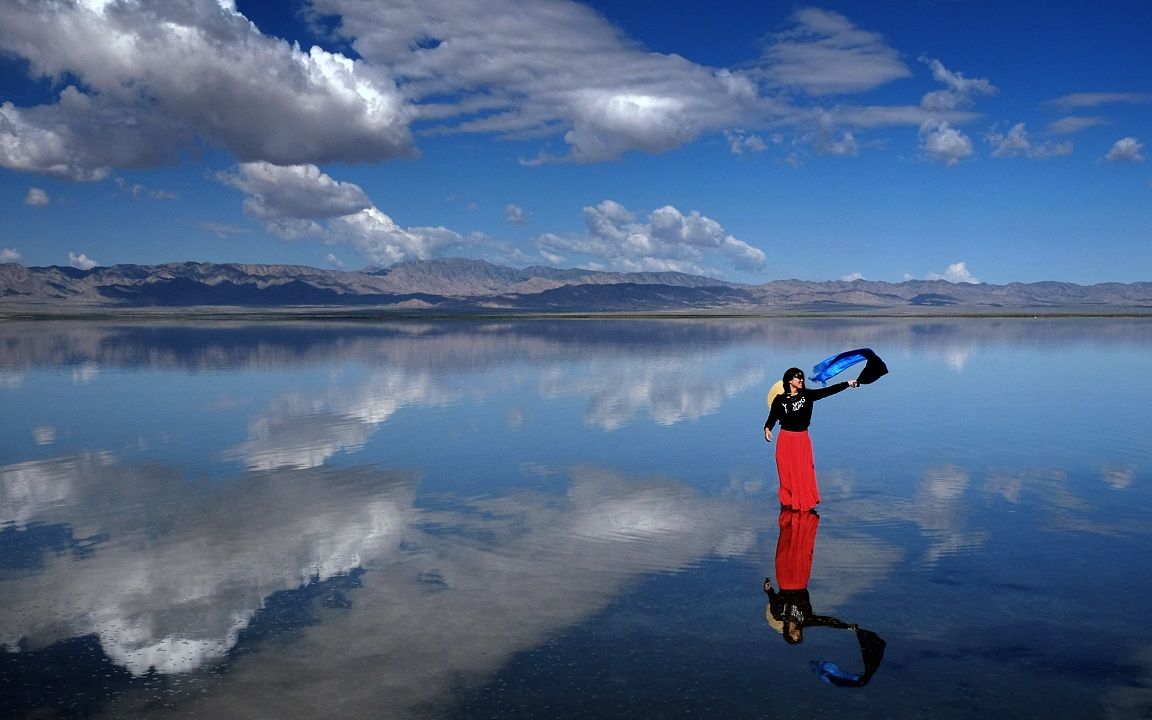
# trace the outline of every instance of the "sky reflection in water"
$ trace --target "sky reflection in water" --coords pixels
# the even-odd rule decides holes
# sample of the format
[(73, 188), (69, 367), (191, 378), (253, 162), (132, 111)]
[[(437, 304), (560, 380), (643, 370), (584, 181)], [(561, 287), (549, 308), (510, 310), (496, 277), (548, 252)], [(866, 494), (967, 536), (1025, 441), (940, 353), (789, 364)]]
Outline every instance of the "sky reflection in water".
[[(1147, 376), (1152, 324), (1145, 320), (557, 321), (294, 325), (5, 324), (0, 331), (0, 610), (0, 715), (7, 717), (533, 717), (969, 717), (989, 713), (1027, 717), (1147, 717), (1152, 706), (1152, 631), (1143, 620), (1152, 562), (1148, 555), (1152, 429), (1144, 416), (1152, 398)], [(812, 628), (801, 645), (786, 645), (765, 620), (764, 575), (774, 576), (778, 526), (772, 447), (761, 440), (765, 392), (785, 369), (861, 345), (876, 348), (893, 372), (875, 384), (819, 403), (812, 431), (824, 503), (809, 587), (813, 610), (870, 628), (888, 642), (883, 664), (866, 688), (832, 688), (811, 675), (809, 661), (822, 658), (859, 672), (860, 652), (845, 632)]]

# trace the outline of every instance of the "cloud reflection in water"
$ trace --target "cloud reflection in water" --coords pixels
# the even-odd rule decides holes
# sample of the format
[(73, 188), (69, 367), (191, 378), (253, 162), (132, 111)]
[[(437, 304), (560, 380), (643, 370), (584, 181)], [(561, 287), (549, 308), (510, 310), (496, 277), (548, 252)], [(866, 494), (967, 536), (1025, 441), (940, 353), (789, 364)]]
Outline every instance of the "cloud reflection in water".
[[(318, 715), (336, 692), (344, 713), (371, 715), (388, 706), (400, 717), (426, 703), (440, 702), (463, 678), (477, 681), (498, 669), (514, 652), (530, 648), (607, 606), (624, 586), (649, 573), (680, 571), (710, 556), (734, 556), (750, 552), (765, 521), (745, 503), (703, 495), (676, 482), (659, 478), (631, 479), (597, 468), (577, 468), (567, 474), (568, 491), (562, 495), (525, 492), (415, 507), (412, 479), (371, 469), (250, 472), (222, 486), (204, 487), (161, 467), (122, 465), (106, 454), (2, 469), (3, 478), (53, 477), (52, 493), (20, 497), (19, 522), (98, 524), (108, 539), (85, 556), (50, 553), (39, 572), (4, 579), (0, 639), (7, 648), (35, 649), (69, 637), (96, 634), (106, 655), (133, 673), (194, 673), (224, 659), (270, 594), (362, 568), (361, 587), (350, 593), (348, 607), (326, 611), (320, 624), (302, 628), (296, 641), (271, 652), (232, 657), (226, 675), (200, 677), (214, 692), (175, 714), (193, 711), (215, 717), (249, 717), (252, 713), (288, 717)], [(137, 701), (132, 690), (109, 709), (109, 717)]]
[[(1044, 428), (1064, 400), (1043, 394), (1030, 406), (1032, 385), (1060, 386), (1090, 357), (1123, 374), (1145, 367), (1148, 324), (857, 319), (852, 321), (389, 323), (186, 326), (49, 324), (40, 330), (0, 325), (0, 376), (18, 377), (3, 398), (31, 409), (7, 435), (0, 477), (0, 527), (21, 554), (0, 573), (0, 642), (26, 653), (72, 638), (97, 636), (105, 653), (136, 674), (153, 667), (173, 682), (162, 692), (141, 682), (106, 703), (105, 717), (441, 716), (471, 687), (502, 677), (515, 660), (621, 618), (649, 623), (675, 612), (646, 596), (638, 607), (634, 590), (683, 576), (689, 594), (715, 570), (760, 575), (764, 536), (774, 534), (774, 474), (759, 431), (766, 381), (798, 357), (826, 357), (827, 347), (895, 346), (893, 380), (824, 409), (818, 454), (828, 509), (812, 582), (829, 612), (868, 599), (870, 618), (892, 643), (890, 673), (868, 689), (880, 693), (889, 679), (924, 689), (884, 697), (898, 711), (972, 687), (973, 671), (1000, 691), (1036, 679), (1064, 647), (1037, 634), (1037, 626), (1080, 642), (1085, 666), (1117, 652), (1096, 639), (1136, 645), (1132, 629), (1082, 623), (1068, 593), (1065, 563), (1085, 538), (1104, 547), (1136, 548), (1150, 533), (1145, 508), (1148, 431), (1131, 429), (1148, 404), (1142, 387), (1117, 399), (1111, 434), (1083, 455), (1072, 432), (1055, 437)], [(340, 590), (305, 622), (278, 624), (277, 606), (305, 603), (331, 586)], [(1145, 578), (1117, 557), (1107, 576), (1123, 603)], [(1023, 410), (1005, 421), (987, 389), (989, 378), (1010, 378), (1011, 400)], [(1004, 645), (1027, 647), (1036, 664), (1019, 668), (997, 655)], [(44, 386), (76, 401), (77, 408), (36, 403)], [(1044, 562), (1055, 540), (1064, 541), (1054, 576)], [(738, 612), (697, 636), (742, 626)], [(99, 370), (80, 386), (72, 382), (73, 368)], [(1116, 707), (1140, 707), (1142, 694), (1116, 698)], [(126, 409), (120, 388), (148, 401)], [(656, 453), (635, 452), (638, 437), (659, 447)], [(1019, 373), (1020, 359), (1046, 358)], [(446, 417), (462, 423), (437, 435)], [(1122, 661), (1111, 669), (1138, 679)], [(1097, 687), (1075, 676), (1085, 695)], [(1072, 673), (1049, 679), (1068, 686)]]
[(96, 634), (111, 660), (138, 675), (152, 668), (162, 673), (187, 672), (224, 657), (267, 595), (351, 571), (381, 548), (396, 547), (411, 510), (414, 485), (401, 476), (373, 470), (341, 472), (309, 471), (249, 474), (221, 488), (207, 488), (159, 466), (124, 466), (104, 455), (0, 469), (5, 482), (14, 474), (53, 478), (52, 492), (22, 497), (14, 520), (26, 529), (29, 521), (70, 526), (75, 537), (94, 532), (106, 539), (84, 555), (47, 553), (41, 570), (4, 579), (0, 609), (0, 642), (9, 649), (42, 647), (67, 637)]

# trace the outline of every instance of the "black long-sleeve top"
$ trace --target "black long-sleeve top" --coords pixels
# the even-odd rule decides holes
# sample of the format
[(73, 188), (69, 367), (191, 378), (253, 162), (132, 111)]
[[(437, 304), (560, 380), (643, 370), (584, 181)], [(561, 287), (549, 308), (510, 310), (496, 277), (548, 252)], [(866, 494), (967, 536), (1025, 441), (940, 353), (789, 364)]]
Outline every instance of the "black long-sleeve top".
[(841, 382), (824, 388), (810, 390), (806, 388), (794, 395), (780, 394), (773, 401), (769, 416), (764, 425), (766, 430), (771, 429), (778, 421), (782, 430), (798, 432), (807, 430), (810, 424), (812, 415), (812, 407), (815, 401), (842, 391), (850, 386), (848, 382)]
[(770, 611), (777, 620), (782, 621), (793, 620), (803, 627), (821, 626), (849, 630), (852, 626), (835, 617), (814, 614), (812, 608), (808, 589), (782, 590), (778, 591), (769, 586), (766, 590), (769, 598)]

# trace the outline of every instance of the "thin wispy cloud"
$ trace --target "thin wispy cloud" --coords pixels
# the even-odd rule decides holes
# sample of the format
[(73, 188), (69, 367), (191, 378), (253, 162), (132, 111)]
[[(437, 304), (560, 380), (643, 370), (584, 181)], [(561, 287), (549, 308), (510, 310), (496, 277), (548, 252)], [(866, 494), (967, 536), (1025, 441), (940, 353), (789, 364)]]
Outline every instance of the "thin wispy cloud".
[(504, 138), (561, 137), (562, 150), (544, 150), (527, 161), (537, 163), (560, 161), (601, 162), (633, 150), (655, 153), (678, 147), (703, 133), (721, 130), (747, 116), (759, 99), (752, 80), (726, 70), (704, 67), (679, 56), (646, 51), (586, 5), (555, 0), (522, 3), (511, 0), (409, 0), (368, 7), (352, 0), (319, 0), (313, 4), (318, 13), (342, 16), (341, 32), (353, 41), (364, 62), (397, 78), (398, 88), (432, 133), (488, 133)]
[(1108, 124), (1108, 120), (1104, 117), (1100, 116), (1069, 116), (1049, 123), (1046, 129), (1048, 133), (1056, 135), (1067, 135), (1079, 133), (1092, 127)]
[(945, 85), (945, 89), (929, 93), (922, 98), (921, 104), (925, 109), (933, 111), (943, 111), (962, 110), (971, 107), (978, 96), (996, 95), (999, 91), (989, 80), (980, 78), (968, 78), (962, 73), (950, 70), (938, 59), (922, 56), (919, 60), (929, 66), (935, 79)]
[[(997, 95), (998, 90), (990, 81), (980, 78), (968, 78), (962, 73), (952, 71), (936, 58), (920, 57), (921, 62), (930, 69), (933, 80), (944, 87), (922, 95), (917, 104), (897, 105), (855, 105), (848, 102), (837, 102), (834, 106), (805, 109), (796, 108), (788, 119), (805, 135), (815, 151), (822, 154), (855, 155), (858, 148), (853, 139), (851, 143), (843, 143), (844, 139), (851, 137), (851, 129), (870, 130), (897, 127), (919, 128), (923, 134), (925, 127), (940, 129), (946, 125), (952, 129), (984, 117), (974, 109), (980, 97)], [(833, 139), (837, 133), (842, 133), (839, 141)], [(843, 152), (851, 147), (852, 152)]]
[(236, 236), (249, 234), (251, 231), (243, 227), (224, 223), (204, 222), (200, 222), (197, 226), (219, 238), (227, 238)]
[(882, 35), (859, 28), (844, 15), (816, 8), (805, 8), (794, 13), (790, 27), (772, 36), (762, 56), (757, 75), (772, 85), (795, 89), (813, 96), (863, 92), (910, 76), (911, 72), (901, 60), (898, 52), (887, 44)]
[(1064, 110), (1093, 107), (1110, 104), (1147, 104), (1152, 103), (1152, 93), (1085, 92), (1069, 94), (1046, 102), (1053, 107)]

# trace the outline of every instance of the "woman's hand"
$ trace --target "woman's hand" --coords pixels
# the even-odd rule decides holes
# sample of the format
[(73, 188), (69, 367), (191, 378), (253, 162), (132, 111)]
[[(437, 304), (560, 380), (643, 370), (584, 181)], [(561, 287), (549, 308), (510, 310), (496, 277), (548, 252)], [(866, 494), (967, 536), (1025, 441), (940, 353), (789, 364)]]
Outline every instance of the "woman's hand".
[(766, 442), (772, 442), (772, 431), (768, 428), (764, 428), (764, 434)]
[(859, 387), (859, 383), (855, 380), (849, 380), (848, 383), (850, 387), (855, 388)]

